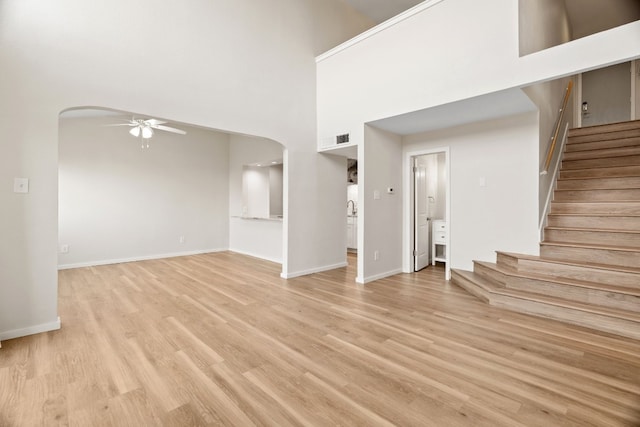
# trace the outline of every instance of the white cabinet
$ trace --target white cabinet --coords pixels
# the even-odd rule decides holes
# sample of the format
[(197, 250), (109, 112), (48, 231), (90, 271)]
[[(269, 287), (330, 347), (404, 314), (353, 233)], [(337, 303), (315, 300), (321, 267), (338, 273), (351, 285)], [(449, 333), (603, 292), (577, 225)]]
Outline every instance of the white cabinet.
[(432, 265), (435, 265), (436, 261), (441, 262), (447, 262), (446, 253), (446, 248), (448, 233), (448, 229), (446, 221), (438, 219), (432, 221)]
[(352, 249), (357, 249), (357, 216), (349, 215), (347, 218), (347, 248)]

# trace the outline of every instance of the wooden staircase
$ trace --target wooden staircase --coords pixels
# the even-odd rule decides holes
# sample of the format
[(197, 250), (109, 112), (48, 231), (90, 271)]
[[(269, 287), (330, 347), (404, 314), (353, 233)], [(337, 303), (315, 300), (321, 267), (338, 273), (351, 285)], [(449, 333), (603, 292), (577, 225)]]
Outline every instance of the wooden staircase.
[(554, 195), (540, 247), (540, 256), (535, 256), (498, 252), (496, 263), (474, 261), (474, 271), (452, 270), (452, 281), (478, 297), (493, 305), (516, 311), (555, 319), (640, 340), (640, 120), (635, 121), (570, 130)]

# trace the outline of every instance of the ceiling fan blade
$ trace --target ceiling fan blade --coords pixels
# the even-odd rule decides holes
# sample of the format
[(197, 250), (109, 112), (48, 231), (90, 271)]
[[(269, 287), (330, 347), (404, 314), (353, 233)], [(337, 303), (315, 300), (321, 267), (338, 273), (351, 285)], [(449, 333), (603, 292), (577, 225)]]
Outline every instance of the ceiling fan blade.
[(169, 123), (168, 122), (155, 119), (148, 119), (144, 121), (144, 122), (150, 126), (153, 127), (167, 123)]
[(166, 126), (160, 125), (155, 125), (157, 126), (152, 126), (153, 128), (161, 130), (179, 134), (184, 135), (186, 134), (186, 132), (182, 130)]
[(108, 124), (102, 125), (106, 127), (119, 126), (137, 126), (137, 124), (127, 123), (122, 123), (120, 124)]

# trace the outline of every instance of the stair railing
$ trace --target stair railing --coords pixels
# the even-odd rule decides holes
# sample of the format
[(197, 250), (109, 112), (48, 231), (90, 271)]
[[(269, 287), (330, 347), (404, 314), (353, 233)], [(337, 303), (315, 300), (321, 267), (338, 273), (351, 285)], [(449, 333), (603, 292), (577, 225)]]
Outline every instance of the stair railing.
[(546, 157), (541, 169), (540, 175), (545, 175), (548, 173), (549, 167), (554, 156), (556, 149), (558, 137), (561, 128), (562, 122), (567, 105), (569, 100), (573, 85), (573, 81), (569, 81), (568, 85), (565, 92), (561, 107), (559, 110), (557, 118), (555, 123), (554, 130), (551, 137), (551, 142), (548, 149)]

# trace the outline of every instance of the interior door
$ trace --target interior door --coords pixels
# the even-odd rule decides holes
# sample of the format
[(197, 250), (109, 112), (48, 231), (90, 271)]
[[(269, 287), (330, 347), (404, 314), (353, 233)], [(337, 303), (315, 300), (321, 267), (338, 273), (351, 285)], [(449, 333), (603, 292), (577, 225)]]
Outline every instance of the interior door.
[(427, 187), (427, 168), (425, 164), (421, 164), (419, 157), (414, 159), (414, 232), (414, 271), (418, 271), (426, 267), (429, 263), (429, 229), (430, 225), (428, 208)]
[(631, 63), (627, 62), (587, 72), (582, 74), (582, 98), (581, 121), (582, 126), (590, 126), (631, 120)]

